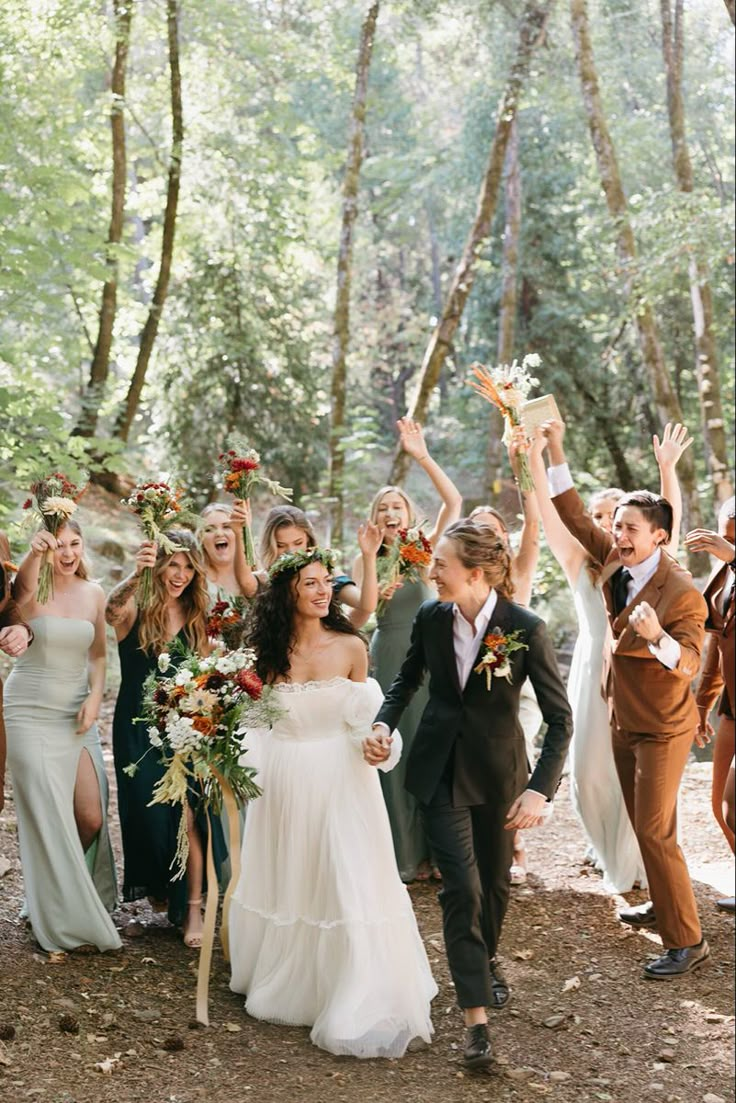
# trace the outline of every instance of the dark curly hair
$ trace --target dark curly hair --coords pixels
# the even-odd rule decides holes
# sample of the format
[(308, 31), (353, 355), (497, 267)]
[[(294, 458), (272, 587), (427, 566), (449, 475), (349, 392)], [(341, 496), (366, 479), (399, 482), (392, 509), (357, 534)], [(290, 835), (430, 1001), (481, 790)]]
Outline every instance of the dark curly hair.
[[(272, 683), (279, 678), (288, 679), (294, 640), (294, 617), (296, 606), (296, 596), (291, 583), (304, 567), (299, 570), (283, 570), (274, 577), (266, 589), (260, 592), (254, 603), (248, 631), (248, 644), (256, 653), (255, 670), (265, 683)], [(324, 628), (339, 633), (363, 637), (341, 611), (339, 602), (333, 594), (327, 615), (321, 620)]]

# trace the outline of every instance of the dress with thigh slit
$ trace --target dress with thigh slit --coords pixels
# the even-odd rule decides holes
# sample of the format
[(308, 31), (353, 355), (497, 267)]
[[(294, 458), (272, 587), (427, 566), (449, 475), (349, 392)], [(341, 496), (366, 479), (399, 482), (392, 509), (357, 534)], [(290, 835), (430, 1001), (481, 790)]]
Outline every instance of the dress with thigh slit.
[[(108, 786), (96, 724), (83, 734), (76, 731), (78, 712), (89, 691), (87, 667), (89, 650), (94, 638), (94, 625), (88, 620), (43, 615), (30, 621), (35, 637), (26, 652), (17, 660), (4, 688), (9, 767), (12, 775), (27, 912), (36, 940), (46, 952), (70, 950), (82, 945), (93, 945), (102, 951), (120, 948), (122, 942), (109, 915), (117, 900), (115, 869), (107, 822)], [(102, 828), (85, 855), (74, 816), (74, 791), (81, 753), (88, 752), (98, 780), (102, 818)]]

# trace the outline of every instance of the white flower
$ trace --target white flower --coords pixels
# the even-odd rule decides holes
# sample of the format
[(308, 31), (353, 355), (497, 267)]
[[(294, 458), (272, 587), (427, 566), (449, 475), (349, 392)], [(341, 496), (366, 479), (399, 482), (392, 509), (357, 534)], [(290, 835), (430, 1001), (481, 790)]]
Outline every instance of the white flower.
[(77, 507), (76, 503), (68, 498), (51, 496), (41, 501), (40, 506), (41, 512), (45, 514), (52, 515), (57, 514), (68, 518), (76, 511)]
[(496, 677), (505, 677), (510, 683), (511, 679), (511, 667), (508, 659), (494, 669), (493, 674)]
[(216, 660), (215, 669), (221, 674), (226, 676), (234, 673), (240, 668), (240, 664), (237, 658), (232, 654), (225, 654)]
[(540, 356), (535, 353), (529, 353), (524, 356), (522, 364), (523, 368), (527, 369), (540, 367), (542, 362)]
[(158, 668), (161, 673), (164, 673), (168, 668), (170, 664), (170, 654), (165, 651), (159, 654), (158, 659)]
[(177, 673), (175, 679), (175, 686), (186, 686), (195, 679), (194, 673), (190, 670), (186, 668), (181, 668)]
[(176, 720), (167, 719), (166, 732), (171, 748), (174, 752), (185, 753), (195, 750), (200, 746), (201, 736), (193, 727), (193, 717), (181, 717), (174, 713)]
[(151, 726), (148, 731), (149, 742), (155, 747), (161, 747), (163, 744), (157, 727)]

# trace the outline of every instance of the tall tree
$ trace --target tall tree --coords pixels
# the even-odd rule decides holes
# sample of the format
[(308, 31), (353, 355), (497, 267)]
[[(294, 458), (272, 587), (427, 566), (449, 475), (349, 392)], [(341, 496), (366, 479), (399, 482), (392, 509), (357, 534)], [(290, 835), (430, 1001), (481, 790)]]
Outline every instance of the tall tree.
[(93, 351), (88, 380), (82, 400), (82, 406), (74, 434), (92, 438), (96, 432), (100, 409), (108, 377), (117, 301), (118, 270), (119, 266), (117, 248), (122, 241), (125, 205), (126, 161), (125, 98), (127, 65), (133, 9), (132, 0), (114, 0), (114, 16), (116, 43), (111, 82), (111, 98), (110, 119), (112, 146), (112, 177), (111, 214), (107, 242), (106, 268), (107, 276), (103, 285), (97, 336)]
[(180, 185), (184, 133), (179, 48), (178, 15), (178, 0), (167, 0), (167, 24), (172, 130), (172, 143), (170, 152), (159, 271), (147, 318), (141, 333), (136, 363), (127, 394), (116, 421), (114, 436), (124, 442), (128, 440), (134, 418), (138, 408), (147, 370), (155, 342), (168, 289), (172, 263)]
[[(713, 305), (707, 266), (691, 246), (689, 274), (695, 337), (695, 369), (700, 403), (703, 438), (712, 480), (715, 501), (720, 504), (733, 494), (733, 486), (729, 476), (727, 443), (725, 431), (716, 344), (713, 332)], [(660, 0), (662, 27), (662, 44), (667, 80), (667, 102), (674, 169), (678, 188), (685, 195), (694, 191), (694, 175), (687, 141), (682, 80), (684, 45), (684, 0), (675, 0), (673, 17), (672, 0)]]
[(376, 0), (368, 10), (361, 29), (356, 71), (347, 159), (342, 190), (342, 218), (338, 256), (336, 297), (333, 328), (331, 394), (331, 417), (329, 451), (329, 494), (332, 504), (332, 521), (330, 541), (338, 547), (342, 545), (343, 535), (345, 454), (344, 449), (347, 361), (350, 332), (350, 297), (354, 228), (358, 210), (358, 194), (361, 164), (363, 159), (366, 107), (369, 72), (380, 4)]
[[(409, 410), (409, 416), (421, 421), (425, 421), (431, 395), (439, 380), (443, 363), (449, 351), (473, 284), (479, 254), (490, 233), (500, 188), (509, 137), (533, 51), (543, 35), (552, 0), (527, 0), (521, 20), (516, 54), (505, 89), (498, 108), (494, 135), (478, 199), (476, 214), (465, 244), (462, 256), (451, 281), (440, 319), (433, 332), (424, 355), (415, 392)], [(402, 482), (408, 468), (408, 458), (404, 452), (395, 455), (391, 476), (391, 482)]]
[[(522, 197), (519, 155), (518, 120), (514, 119), (509, 138), (504, 179), (504, 196), (505, 222), (504, 226), (497, 356), (498, 363), (511, 363), (514, 357), (518, 289), (518, 260), (522, 213)], [(486, 496), (492, 498), (496, 492), (502, 460), (501, 438), (503, 430), (501, 414), (494, 407), (490, 407), (485, 479)]]
[[(666, 365), (654, 311), (637, 280), (637, 249), (617, 157), (604, 113), (590, 34), (587, 0), (570, 0), (570, 11), (576, 58), (582, 89), (582, 95), (602, 186), (610, 214), (616, 225), (618, 254), (624, 277), (624, 286), (634, 315), (642, 358), (659, 416), (662, 421), (683, 422), (682, 411)], [(701, 521), (692, 451), (686, 451), (680, 462), (685, 522), (688, 527), (696, 527)]]

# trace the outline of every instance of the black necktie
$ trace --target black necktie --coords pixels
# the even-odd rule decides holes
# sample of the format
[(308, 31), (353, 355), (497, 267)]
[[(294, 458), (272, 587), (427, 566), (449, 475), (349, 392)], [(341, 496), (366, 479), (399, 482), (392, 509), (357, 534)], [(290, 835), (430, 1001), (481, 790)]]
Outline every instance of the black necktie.
[(613, 589), (614, 609), (617, 617), (629, 603), (628, 592), (628, 585), (633, 576), (627, 568), (622, 568), (614, 575), (613, 582)]

